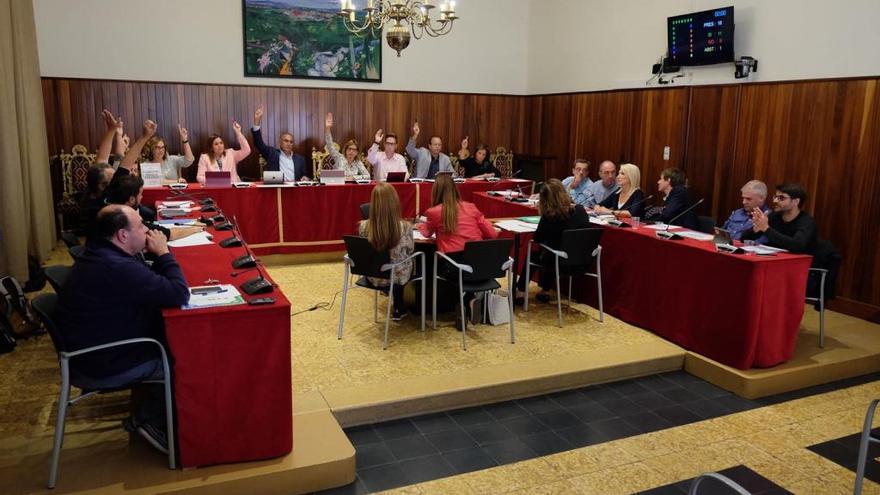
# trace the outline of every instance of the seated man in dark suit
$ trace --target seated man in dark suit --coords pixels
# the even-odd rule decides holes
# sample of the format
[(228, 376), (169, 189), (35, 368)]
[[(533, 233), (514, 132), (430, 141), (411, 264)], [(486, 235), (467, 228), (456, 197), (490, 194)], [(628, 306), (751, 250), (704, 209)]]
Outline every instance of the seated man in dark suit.
[[(59, 297), (57, 315), (60, 331), (69, 349), (75, 350), (126, 339), (146, 337), (164, 341), (164, 327), (161, 311), (162, 307), (178, 307), (189, 302), (189, 290), (180, 268), (168, 248), (164, 236), (147, 228), (135, 210), (125, 205), (108, 205), (100, 211), (95, 222), (95, 237), (87, 241), (86, 249), (74, 266)], [(78, 372), (92, 378), (113, 379), (121, 388), (135, 381), (163, 376), (162, 362), (155, 345), (122, 346), (77, 357), (71, 362)], [(156, 447), (166, 449), (163, 394), (153, 393), (124, 424), (129, 431), (137, 431)], [(157, 257), (151, 267), (146, 265), (138, 255), (145, 251)]]
[(267, 163), (265, 171), (282, 171), (286, 181), (310, 180), (310, 174), (307, 168), (305, 159), (302, 155), (294, 154), (294, 136), (287, 131), (280, 134), (277, 148), (267, 146), (262, 137), (260, 126), (264, 110), (262, 106), (254, 112), (254, 123), (252, 129), (254, 144)]
[(664, 199), (665, 205), (660, 213), (658, 220), (666, 224), (678, 225), (693, 230), (698, 229), (698, 222), (695, 209), (682, 213), (693, 206), (686, 185), (686, 177), (683, 171), (677, 168), (668, 168), (663, 170), (657, 183), (659, 192), (665, 195)]
[(743, 240), (756, 240), (765, 235), (769, 246), (781, 248), (793, 253), (806, 254), (815, 254), (818, 236), (816, 223), (810, 215), (801, 209), (806, 199), (806, 194), (801, 184), (788, 183), (776, 186), (776, 192), (773, 198), (773, 211), (768, 215), (759, 208), (752, 209), (752, 229), (743, 233)]

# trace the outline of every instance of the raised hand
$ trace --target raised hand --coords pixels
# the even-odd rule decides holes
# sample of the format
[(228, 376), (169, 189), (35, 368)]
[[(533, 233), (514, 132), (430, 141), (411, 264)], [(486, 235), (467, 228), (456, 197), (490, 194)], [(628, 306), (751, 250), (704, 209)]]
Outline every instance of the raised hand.
[(236, 133), (241, 133), (242, 126), (241, 128), (241, 126), (237, 121), (233, 120), (233, 127)]
[(188, 141), (188, 133), (187, 129), (178, 124), (178, 128), (181, 140), (181, 141), (186, 142)]
[(161, 256), (169, 252), (165, 235), (158, 231), (154, 230), (149, 230), (146, 235), (146, 251), (157, 256)]
[(105, 123), (106, 128), (108, 131), (116, 129), (120, 123), (109, 110), (105, 109), (102, 112), (102, 116)]
[(146, 120), (143, 125), (143, 136), (147, 138), (154, 136), (157, 130), (157, 124), (151, 120)]
[(328, 112), (325, 118), (325, 127), (329, 129), (333, 127), (333, 114)]
[(130, 139), (128, 135), (127, 134), (123, 134), (121, 138), (121, 140), (125, 149), (129, 148), (130, 143)]
[(256, 109), (254, 113), (253, 120), (254, 118), (254, 126), (260, 126), (261, 121), (262, 117), (264, 114), (264, 108), (262, 104), (261, 106)]
[(465, 149), (465, 150), (469, 148), (469, 136), (467, 136), (462, 140), (461, 145), (461, 149)]
[(419, 121), (415, 121), (412, 128), (413, 136), (414, 137), (418, 137), (418, 136), (420, 133), (420, 128), (418, 122)]
[(374, 138), (374, 142), (378, 144), (382, 142), (382, 140), (384, 137), (384, 133), (382, 129), (378, 129), (376, 133)]
[(769, 229), (769, 220), (766, 214), (759, 208), (755, 208), (752, 213), (753, 231), (758, 232), (763, 232)]
[(124, 124), (122, 120), (118, 119), (116, 122), (116, 126), (115, 131), (117, 135), (122, 136), (124, 133)]

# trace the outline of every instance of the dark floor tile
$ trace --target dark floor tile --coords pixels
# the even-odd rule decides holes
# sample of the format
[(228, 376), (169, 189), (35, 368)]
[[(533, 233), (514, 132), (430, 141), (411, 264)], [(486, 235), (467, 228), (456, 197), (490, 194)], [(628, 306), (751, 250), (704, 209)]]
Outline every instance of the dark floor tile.
[(684, 371), (679, 371), (671, 373), (662, 375), (666, 379), (678, 384), (681, 386), (686, 387), (693, 384), (708, 383), (700, 378), (690, 374)]
[(568, 408), (567, 410), (583, 422), (587, 423), (598, 420), (607, 419), (618, 416), (597, 402), (593, 402), (589, 404), (581, 406)]
[(394, 463), (365, 469), (357, 471), (358, 477), (363, 483), (369, 492), (378, 492), (410, 484), (404, 472), (398, 464)]
[(452, 430), (424, 435), (440, 452), (444, 452), (472, 447), (476, 447), (477, 445), (473, 438), (461, 429), (458, 430)]
[(472, 408), (461, 409), (449, 412), (448, 415), (461, 426), (468, 426), (493, 422), (493, 417), (488, 414), (482, 407), (470, 407)]
[(539, 456), (530, 447), (518, 438), (514, 438), (484, 446), (483, 450), (487, 453), (500, 465), (512, 463), (534, 458)]
[(470, 426), (464, 429), (478, 444), (482, 445), (499, 442), (505, 440), (515, 438), (517, 435), (504, 427), (501, 423), (493, 423), (489, 424)]
[(754, 401), (738, 397), (734, 395), (730, 395), (728, 396), (720, 397), (716, 400), (723, 406), (731, 410), (731, 412), (739, 412), (752, 409), (760, 405)]
[(656, 392), (669, 389), (680, 388), (678, 384), (672, 381), (665, 379), (661, 373), (656, 375), (651, 375), (635, 379), (634, 381), (649, 390)]
[(621, 418), (637, 428), (642, 433), (647, 433), (676, 426), (668, 420), (657, 415), (652, 412), (643, 412)]
[(456, 471), (451, 467), (439, 453), (435, 455), (402, 461), (399, 464), (409, 483), (407, 484), (414, 484), (455, 475)]
[(534, 397), (525, 399), (521, 399), (517, 401), (518, 404), (532, 414), (537, 414), (544, 413), (559, 409), (562, 407), (558, 404), (545, 396)]
[(437, 453), (439, 452), (423, 435), (417, 435), (391, 440), (385, 442), (388, 448), (398, 460), (408, 459), (425, 456)]
[(530, 413), (521, 407), (514, 401), (503, 402), (484, 406), (484, 408), (494, 419), (499, 420), (525, 416)]
[[(762, 476), (758, 473), (745, 466), (736, 466), (718, 472), (729, 478), (733, 481), (741, 486), (749, 492), (755, 494), (762, 494), (782, 489), (783, 488), (772, 481)], [(781, 493), (788, 493), (783, 490)]]
[(601, 437), (608, 441), (635, 435), (642, 433), (638, 429), (627, 421), (621, 418), (613, 418), (611, 419), (589, 423), (588, 426), (594, 430)]
[(370, 443), (383, 441), (382, 439), (376, 432), (371, 425), (366, 425), (345, 429), (344, 432), (354, 446)]
[(548, 431), (520, 437), (520, 439), (540, 456), (548, 455), (568, 450), (572, 448), (567, 441), (552, 431)]
[(438, 413), (411, 418), (411, 422), (424, 434), (450, 430), (459, 428), (459, 425), (450, 417), (444, 413)]
[(580, 389), (580, 391), (587, 399), (595, 401), (600, 401), (613, 399), (617, 399), (622, 397), (619, 393), (605, 385), (596, 385)]
[(403, 419), (401, 420), (397, 420), (374, 424), (373, 427), (378, 435), (384, 440), (389, 440), (421, 434), (415, 426), (409, 419)]
[(682, 406), (675, 405), (671, 407), (658, 409), (653, 412), (676, 426), (682, 425), (702, 420), (700, 416)]
[(572, 448), (578, 448), (599, 443), (606, 441), (606, 438), (595, 430), (585, 424), (582, 424), (555, 431), (558, 435), (564, 439), (570, 444)]
[(566, 391), (560, 392), (548, 395), (552, 400), (564, 408), (574, 407), (587, 404), (593, 402), (588, 399), (578, 390), (570, 390)]
[(705, 398), (715, 398), (732, 395), (731, 393), (721, 388), (704, 381), (697, 381), (683, 386), (683, 388), (702, 396)]
[(387, 445), (383, 442), (379, 442), (356, 446), (356, 459), (357, 469), (362, 469), (379, 465), (391, 463), (397, 460)]
[(611, 389), (625, 397), (634, 394), (642, 393), (650, 391), (646, 387), (634, 380), (627, 380), (623, 381), (608, 384)]
[(459, 474), (485, 469), (496, 466), (497, 462), (487, 453), (483, 450), (479, 448), (470, 448), (466, 449), (443, 453), (441, 457)]
[(668, 398), (658, 393), (648, 391), (648, 392), (632, 394), (626, 397), (646, 410), (652, 410), (664, 407), (675, 405), (676, 403)]
[(534, 415), (538, 420), (547, 425), (552, 429), (556, 430), (582, 424), (580, 419), (570, 412), (564, 409)]
[(534, 416), (529, 416), (509, 419), (499, 422), (502, 424), (509, 430), (519, 436), (523, 436), (551, 430), (549, 429), (551, 428), (539, 420)]
[(356, 479), (354, 482), (344, 486), (315, 492), (315, 495), (363, 495), (368, 493), (368, 490), (360, 480), (361, 479)]
[(661, 391), (660, 394), (677, 404), (681, 404), (704, 399), (704, 397), (692, 391), (678, 387)]
[(616, 416), (625, 416), (635, 414), (644, 411), (644, 408), (627, 399), (622, 398), (620, 399), (612, 399), (599, 402), (599, 404), (612, 412)]
[(726, 407), (715, 399), (704, 399), (696, 401), (690, 402), (683, 404), (684, 407), (693, 412), (704, 419), (709, 419), (725, 415), (730, 414), (731, 410)]
[(634, 495), (682, 495), (688, 493), (686, 489), (682, 489), (676, 485), (663, 485), (665, 486), (658, 487), (644, 491), (639, 492)]

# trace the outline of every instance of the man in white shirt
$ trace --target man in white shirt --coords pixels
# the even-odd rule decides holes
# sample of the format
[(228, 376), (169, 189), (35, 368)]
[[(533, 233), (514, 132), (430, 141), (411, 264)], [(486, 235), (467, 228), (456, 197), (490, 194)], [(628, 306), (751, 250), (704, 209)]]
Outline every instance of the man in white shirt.
[[(393, 133), (384, 134), (381, 128), (375, 134), (374, 144), (369, 148), (367, 159), (373, 166), (373, 176), (374, 180), (381, 181), (385, 181), (389, 172), (403, 172), (409, 175), (405, 159), (401, 154), (396, 153), (396, 148), (398, 141), (397, 136)], [(384, 137), (384, 150), (381, 154), (379, 151), (379, 144), (383, 142)]]

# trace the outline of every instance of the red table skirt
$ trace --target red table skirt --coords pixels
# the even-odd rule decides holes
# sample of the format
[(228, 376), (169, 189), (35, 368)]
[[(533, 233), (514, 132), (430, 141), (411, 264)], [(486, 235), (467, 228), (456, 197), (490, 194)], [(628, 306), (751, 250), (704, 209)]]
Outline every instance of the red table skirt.
[[(601, 241), (604, 308), (606, 312), (626, 322), (649, 330), (689, 350), (736, 368), (769, 367), (785, 362), (792, 357), (803, 314), (806, 283), (811, 256), (785, 254), (769, 257), (721, 254), (716, 252), (712, 243), (688, 239), (673, 241), (658, 239), (654, 230), (646, 227), (636, 229), (605, 227)], [(535, 215), (534, 209), (483, 194), (475, 194), (475, 203), (489, 218)], [(580, 300), (596, 305), (595, 279), (585, 277), (577, 282), (575, 293)]]
[[(173, 378), (180, 463), (185, 467), (257, 460), (283, 456), (293, 448), (290, 320), (290, 304), (282, 292), (276, 288), (272, 293), (254, 296), (242, 295), (246, 300), (256, 297), (273, 297), (276, 303), (263, 306), (236, 305), (191, 310), (169, 309), (163, 311), (166, 335), (173, 360)], [(258, 275), (256, 270), (232, 276), (231, 260), (246, 253), (245, 247), (221, 249), (216, 242), (232, 234), (210, 230), (216, 244), (183, 248), (171, 248), (181, 266), (189, 286), (205, 285), (210, 282), (237, 285)], [(219, 196), (215, 195), (218, 206), (225, 207)]]
[[(356, 233), (360, 214), (360, 205), (369, 202), (374, 183), (361, 185), (355, 184), (275, 188), (252, 187), (239, 189), (231, 188), (209, 188), (193, 184), (178, 198), (166, 188), (145, 188), (142, 203), (153, 206), (158, 201), (166, 199), (200, 199), (212, 197), (227, 218), (236, 218), (244, 238), (257, 255), (339, 251), (344, 250), (343, 236)], [(431, 204), (431, 183), (393, 183), (401, 199), (402, 215), (409, 218), (422, 214)], [(526, 195), (531, 191), (532, 181), (506, 180), (496, 182), (472, 180), (458, 184), (459, 193), (465, 201), (474, 201), (477, 192), (521, 187)]]

